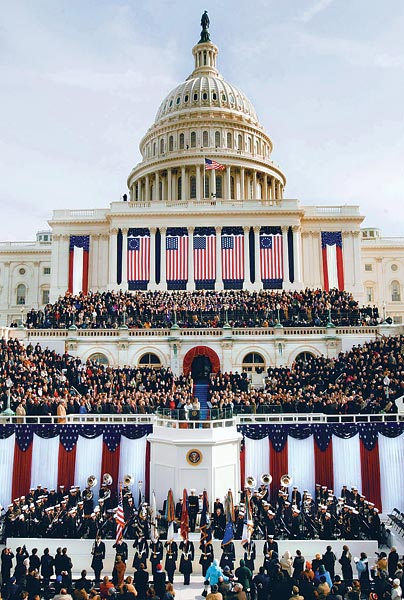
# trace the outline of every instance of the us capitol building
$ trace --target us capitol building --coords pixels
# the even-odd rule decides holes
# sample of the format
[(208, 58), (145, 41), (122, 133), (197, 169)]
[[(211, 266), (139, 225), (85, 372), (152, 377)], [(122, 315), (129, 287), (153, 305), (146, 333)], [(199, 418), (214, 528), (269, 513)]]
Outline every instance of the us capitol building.
[[(218, 70), (218, 51), (205, 25), (200, 40), (192, 49), (194, 68), (191, 74), (168, 94), (158, 108), (155, 120), (140, 142), (141, 162), (133, 167), (127, 178), (128, 192), (120, 202), (113, 202), (106, 209), (55, 210), (49, 221), (50, 230), (39, 232), (35, 242), (4, 242), (0, 244), (0, 313), (2, 326), (21, 322), (29, 308), (42, 309), (68, 290), (74, 293), (90, 290), (156, 290), (293, 289), (338, 287), (352, 293), (359, 303), (377, 305), (381, 314), (392, 318), (391, 332), (399, 332), (404, 314), (402, 282), (404, 278), (404, 239), (384, 238), (378, 229), (361, 229), (363, 217), (358, 206), (302, 206), (298, 200), (287, 198), (286, 175), (272, 159), (273, 143), (260, 122), (251, 102), (242, 91), (225, 80)], [(203, 343), (218, 353), (222, 369), (241, 368), (248, 347), (263, 356), (265, 364), (289, 364), (303, 351), (331, 356), (359, 341), (375, 337), (370, 328), (358, 328), (350, 332), (324, 328), (296, 330), (180, 330), (58, 331), (25, 331), (21, 328), (18, 336), (37, 340), (58, 350), (64, 349), (85, 359), (95, 355), (112, 364), (136, 364), (145, 352), (153, 353), (161, 364), (169, 364), (180, 372), (185, 354)], [(328, 273), (324, 266), (324, 252), (328, 257)]]

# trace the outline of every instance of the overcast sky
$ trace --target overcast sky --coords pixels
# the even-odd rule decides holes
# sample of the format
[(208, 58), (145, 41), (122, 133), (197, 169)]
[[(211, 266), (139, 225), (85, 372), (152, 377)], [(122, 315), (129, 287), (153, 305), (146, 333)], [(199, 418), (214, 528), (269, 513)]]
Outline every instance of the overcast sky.
[(382, 3), (368, 0), (224, 0), (213, 2), (153, 0), (4, 0), (0, 28), (0, 194), (2, 226), (0, 240), (33, 240), (36, 231), (44, 228), (54, 208), (82, 208), (105, 207), (125, 192), (127, 174), (139, 160), (138, 143), (154, 119), (160, 103), (173, 86), (184, 80), (193, 70), (192, 46), (199, 40), (200, 17), (204, 9), (209, 11), (211, 39), (219, 46), (218, 67), (224, 78), (247, 93), (274, 145), (273, 160), (281, 166), (287, 178), (286, 198), (299, 198), (302, 204), (359, 204), (367, 226), (380, 226), (385, 236), (404, 235), (404, 2), (397, 0)]

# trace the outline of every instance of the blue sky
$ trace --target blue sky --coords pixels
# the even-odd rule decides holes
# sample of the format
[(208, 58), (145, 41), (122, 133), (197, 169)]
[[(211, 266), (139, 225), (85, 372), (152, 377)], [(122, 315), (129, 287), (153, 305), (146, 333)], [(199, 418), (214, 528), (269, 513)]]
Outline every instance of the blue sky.
[(360, 0), (256, 0), (249, 3), (225, 0), (218, 3), (157, 0), (108, 1), (102, 0), (6, 0), (2, 7), (2, 22), (0, 26), (0, 93), (1, 97), (0, 176), (0, 199), (4, 224), (1, 240), (33, 239), (36, 231), (44, 228), (53, 208), (105, 207), (125, 192), (127, 174), (139, 160), (138, 143), (154, 119), (158, 106), (169, 90), (189, 75), (193, 68), (192, 47), (199, 39), (201, 13), (209, 11), (211, 39), (219, 46), (218, 68), (226, 79), (247, 93), (274, 144), (273, 158), (287, 175), (286, 197), (299, 198), (302, 204), (359, 204), (367, 226), (380, 226), (386, 236), (403, 235), (404, 211), (404, 2), (393, 0), (385, 4)]

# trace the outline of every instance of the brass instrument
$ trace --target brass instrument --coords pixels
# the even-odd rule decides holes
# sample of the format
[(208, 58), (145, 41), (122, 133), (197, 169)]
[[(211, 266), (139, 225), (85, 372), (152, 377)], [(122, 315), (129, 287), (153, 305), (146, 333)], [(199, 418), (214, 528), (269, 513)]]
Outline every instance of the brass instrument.
[(252, 489), (256, 487), (256, 483), (257, 483), (254, 477), (253, 476), (249, 476), (246, 478), (245, 485), (245, 486)]
[(102, 484), (105, 486), (109, 486), (112, 485), (113, 481), (113, 480), (112, 476), (108, 473), (105, 473), (103, 476)]
[(134, 481), (134, 479), (133, 475), (128, 474), (124, 476), (123, 481), (125, 486), (128, 486), (133, 485)]
[(97, 485), (97, 480), (95, 476), (94, 475), (90, 475), (87, 480), (87, 487), (91, 488)]
[(280, 481), (280, 485), (284, 487), (288, 487), (292, 484), (293, 480), (292, 476), (288, 474), (284, 474), (281, 478)]
[(264, 474), (262, 474), (260, 478), (261, 483), (265, 485), (270, 485), (272, 481), (272, 476), (268, 473)]

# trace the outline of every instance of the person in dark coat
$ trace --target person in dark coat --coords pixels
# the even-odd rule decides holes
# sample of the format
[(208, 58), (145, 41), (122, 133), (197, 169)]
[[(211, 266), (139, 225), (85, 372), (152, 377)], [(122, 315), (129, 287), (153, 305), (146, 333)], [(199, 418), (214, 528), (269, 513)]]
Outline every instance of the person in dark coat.
[(11, 570), (12, 570), (14, 554), (12, 553), (11, 549), (6, 547), (2, 550), (1, 557), (1, 571), (2, 583), (4, 584), (8, 583), (11, 577)]
[(172, 583), (174, 582), (174, 573), (176, 569), (176, 563), (178, 556), (178, 550), (177, 543), (173, 540), (165, 542), (165, 546), (166, 550), (165, 563), (164, 567), (168, 577), (169, 582)]
[(252, 590), (252, 594), (253, 600), (267, 600), (269, 591), (269, 578), (265, 571), (264, 567), (262, 565), (259, 569), (259, 573), (253, 578)]
[(388, 569), (389, 577), (393, 579), (394, 579), (395, 574), (397, 569), (397, 565), (399, 561), (399, 556), (395, 547), (393, 546), (390, 551), (388, 555)]
[(40, 570), (43, 581), (44, 591), (49, 590), (50, 580), (54, 574), (54, 560), (50, 553), (49, 548), (45, 548), (42, 556), (40, 560), (41, 564), (40, 566)]
[[(184, 578), (184, 585), (190, 585), (190, 576), (193, 571), (194, 550), (194, 546), (193, 542), (186, 539), (187, 540), (182, 540), (179, 547), (181, 551), (180, 563), (179, 570), (183, 574)], [(213, 559), (213, 548), (212, 550), (212, 561)]]
[(162, 600), (166, 590), (166, 575), (161, 564), (158, 562), (153, 578), (153, 582), (155, 591), (157, 596)]
[(295, 582), (299, 581), (300, 574), (303, 572), (305, 564), (305, 559), (302, 555), (300, 550), (296, 550), (296, 555), (293, 562), (293, 573), (292, 577)]
[(336, 556), (332, 550), (332, 546), (327, 546), (326, 551), (323, 555), (322, 558), (323, 563), (326, 569), (330, 574), (332, 581), (334, 580), (335, 572), (335, 568)]
[(341, 567), (343, 579), (347, 585), (351, 585), (353, 578), (353, 573), (351, 561), (352, 561), (352, 556), (347, 545), (344, 545), (341, 556), (339, 560)]
[(93, 559), (92, 557), (91, 567), (94, 571), (95, 577), (95, 583), (98, 585), (100, 581), (101, 574), (103, 567), (103, 561), (105, 558), (105, 543), (101, 540), (101, 536), (97, 535), (96, 539), (93, 545), (92, 552)]
[(138, 594), (138, 600), (144, 600), (146, 597), (146, 593), (148, 588), (149, 576), (148, 572), (145, 569), (145, 565), (141, 562), (138, 569), (134, 574), (134, 583), (136, 590)]
[(140, 565), (143, 564), (143, 569), (147, 569), (147, 560), (149, 556), (149, 548), (147, 540), (143, 537), (138, 537), (134, 542), (132, 547), (135, 548), (135, 553), (133, 559), (132, 565), (136, 570), (140, 570)]
[(212, 563), (214, 559), (214, 551), (213, 546), (211, 542), (206, 540), (203, 540), (200, 545), (201, 554), (200, 556), (199, 563), (202, 568), (202, 574), (205, 578), (207, 570)]

